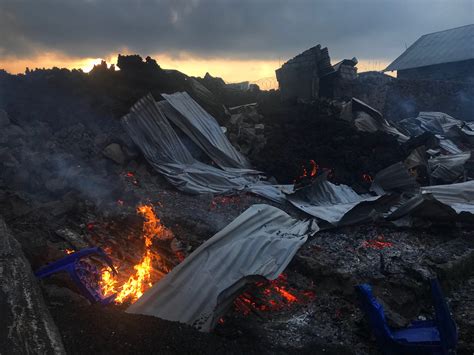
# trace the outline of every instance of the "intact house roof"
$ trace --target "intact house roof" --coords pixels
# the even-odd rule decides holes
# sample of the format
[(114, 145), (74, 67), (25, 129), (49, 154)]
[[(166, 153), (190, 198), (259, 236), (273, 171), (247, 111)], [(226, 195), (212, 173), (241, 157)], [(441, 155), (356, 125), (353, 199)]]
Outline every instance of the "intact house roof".
[(424, 35), (421, 37), (387, 67), (384, 71), (388, 71), (401, 70), (439, 64), (474, 59), (474, 24), (464, 26), (460, 27)]

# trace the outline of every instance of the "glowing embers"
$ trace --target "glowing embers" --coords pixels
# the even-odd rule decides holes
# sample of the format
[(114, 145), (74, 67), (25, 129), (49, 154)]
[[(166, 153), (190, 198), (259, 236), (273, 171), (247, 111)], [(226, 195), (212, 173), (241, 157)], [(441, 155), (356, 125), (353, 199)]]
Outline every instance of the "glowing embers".
[(139, 185), (139, 182), (137, 178), (136, 177), (134, 172), (129, 171), (124, 173), (123, 172), (123, 176), (129, 181), (133, 184), (135, 185)]
[(316, 176), (318, 172), (319, 166), (314, 160), (310, 160), (309, 163), (309, 167), (307, 166), (308, 164), (306, 164), (301, 167), (302, 171), (302, 172), (297, 179), (301, 180), (305, 178), (311, 178)]
[(301, 166), (300, 172), (297, 177), (294, 181), (294, 183), (302, 183), (310, 181), (314, 178), (323, 173), (327, 174), (328, 179), (334, 178), (334, 172), (332, 168), (320, 167), (312, 158), (309, 162)]
[(366, 240), (362, 242), (362, 247), (367, 248), (379, 250), (382, 250), (386, 248), (389, 248), (393, 247), (393, 243), (385, 240), (385, 238), (383, 234), (379, 234), (375, 239), (370, 240)]
[(310, 303), (316, 297), (314, 292), (310, 290), (300, 290), (289, 286), (286, 274), (283, 273), (276, 279), (272, 281), (258, 282), (251, 286), (249, 290), (238, 297), (234, 302), (235, 308), (240, 312), (246, 315), (252, 312), (257, 313), (271, 311), (278, 311), (288, 309), (293, 305)]
[(365, 173), (363, 174), (362, 175), (362, 180), (367, 183), (372, 183), (373, 181), (373, 180), (372, 176), (366, 173)]
[[(104, 296), (116, 294), (115, 303), (119, 303), (128, 302), (132, 303), (142, 296), (145, 291), (149, 288), (169, 271), (162, 259), (160, 255), (155, 249), (153, 245), (155, 240), (168, 240), (173, 237), (172, 233), (167, 228), (163, 226), (150, 205), (140, 205), (137, 209), (137, 213), (144, 218), (142, 229), (142, 251), (140, 261), (136, 264), (125, 262), (124, 254), (129, 250), (118, 251), (111, 247), (106, 248), (107, 253), (111, 256), (118, 271), (117, 277), (111, 274), (110, 270), (106, 268), (101, 269), (101, 279), (99, 283)], [(118, 258), (121, 253), (122, 259)]]

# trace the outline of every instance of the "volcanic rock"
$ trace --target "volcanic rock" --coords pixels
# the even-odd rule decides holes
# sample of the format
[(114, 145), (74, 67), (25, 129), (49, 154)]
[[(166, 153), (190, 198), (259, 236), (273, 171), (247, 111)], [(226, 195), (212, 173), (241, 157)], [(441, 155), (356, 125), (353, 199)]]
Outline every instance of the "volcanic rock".
[(10, 121), (7, 113), (6, 112), (6, 111), (0, 109), (0, 127), (5, 127), (10, 124)]
[(44, 302), (42, 295), (30, 266), (23, 253), (20, 245), (11, 234), (4, 221), (0, 217), (0, 308), (2, 312), (2, 320), (0, 324), (0, 334), (4, 335), (0, 339), (0, 352), (7, 354), (19, 353), (56, 354), (66, 354), (58, 331)]
[(116, 143), (112, 143), (105, 147), (103, 151), (104, 156), (105, 156), (110, 159), (116, 163), (120, 165), (124, 164), (126, 159), (124, 154), (120, 145)]

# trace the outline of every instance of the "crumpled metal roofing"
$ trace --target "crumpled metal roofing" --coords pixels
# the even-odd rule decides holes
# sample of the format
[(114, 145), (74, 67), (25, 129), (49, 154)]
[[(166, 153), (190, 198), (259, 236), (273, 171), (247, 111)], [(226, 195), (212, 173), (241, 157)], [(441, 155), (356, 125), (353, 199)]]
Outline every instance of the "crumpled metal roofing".
[(447, 114), (440, 112), (420, 112), (418, 116), (419, 117), (403, 119), (397, 123), (406, 130), (413, 137), (419, 136), (425, 132), (429, 132), (435, 135), (439, 142), (440, 147), (452, 154), (462, 153), (462, 150), (448, 138), (459, 136), (469, 139), (474, 136), (474, 130), (471, 124), (454, 118)]
[[(294, 206), (310, 215), (335, 225), (339, 224), (346, 215), (357, 206), (365, 204), (367, 208), (367, 216), (372, 208), (382, 196), (360, 195), (356, 193), (353, 189), (346, 185), (336, 185), (326, 180), (326, 176), (321, 175), (310, 185), (295, 191), (293, 194), (289, 194), (287, 198)], [(354, 223), (358, 220), (352, 220), (344, 222), (348, 223)]]
[(369, 190), (376, 192), (378, 195), (382, 195), (386, 193), (395, 191), (400, 192), (412, 190), (416, 189), (418, 185), (416, 181), (416, 178), (409, 173), (406, 165), (402, 162), (398, 162), (380, 171), (376, 174), (373, 182)]
[(451, 219), (455, 216), (462, 214), (474, 217), (474, 181), (470, 181), (456, 184), (429, 186), (420, 188), (420, 192), (412, 198), (396, 208), (392, 213), (386, 217), (390, 220), (395, 220), (407, 215), (417, 216), (430, 219), (444, 218)]
[[(399, 123), (414, 136), (422, 134), (424, 132), (430, 132), (434, 134), (444, 135), (448, 133), (451, 128), (456, 126), (460, 128), (466, 126), (466, 123), (460, 120), (458, 120), (449, 115), (442, 112), (420, 112), (416, 118), (409, 118), (401, 120)], [(466, 129), (470, 129), (468, 126)]]
[(250, 169), (251, 167), (247, 159), (234, 148), (222, 131), (217, 121), (198, 104), (185, 92), (179, 92), (172, 94), (161, 94), (166, 101), (161, 106), (166, 116), (188, 136), (197, 145), (210, 156), (211, 159), (219, 166), (224, 169), (229, 168)]
[[(165, 95), (173, 104), (189, 116), (183, 115), (172, 107), (172, 104), (166, 101), (156, 102), (152, 96), (148, 95), (141, 99), (131, 108), (130, 113), (122, 118), (122, 122), (129, 135), (141, 150), (148, 161), (157, 171), (163, 174), (170, 183), (180, 190), (193, 194), (201, 194), (205, 193), (222, 194), (245, 190), (258, 194), (277, 202), (285, 202), (285, 194), (281, 191), (284, 187), (277, 185), (272, 185), (260, 179), (259, 171), (245, 168), (248, 163), (232, 146), (220, 129), (214, 118), (208, 114), (203, 114), (204, 110), (187, 94), (180, 93), (180, 95)], [(185, 134), (208, 156), (216, 162), (223, 169), (200, 162), (195, 159), (172, 126), (171, 122), (182, 129)]]
[(464, 153), (448, 155), (441, 155), (437, 157), (428, 160), (428, 165), (431, 177), (443, 182), (449, 183), (454, 181), (463, 175), (465, 170), (464, 167), (465, 163), (469, 160), (471, 156), (471, 152), (464, 152)]
[(202, 331), (210, 331), (221, 317), (245, 284), (255, 280), (256, 276), (274, 279), (284, 270), (302, 244), (306, 241), (308, 236), (317, 232), (318, 228), (314, 221), (303, 221), (294, 219), (279, 209), (268, 205), (253, 205), (222, 230), (209, 239), (149, 290), (135, 303), (128, 308), (126, 312), (150, 315), (173, 321), (190, 324)]
[(404, 163), (407, 168), (410, 169), (420, 166), (426, 166), (427, 164), (426, 155), (427, 151), (425, 146), (423, 145), (418, 147), (411, 152), (409, 156), (405, 159)]
[(384, 71), (390, 71), (407, 69), (445, 63), (474, 59), (474, 24), (428, 34), (422, 36), (388, 66)]
[(380, 112), (364, 102), (358, 99), (353, 97), (351, 101), (352, 105), (352, 109), (354, 114), (354, 124), (357, 129), (361, 131), (370, 132), (374, 132), (381, 131), (394, 136), (398, 139), (399, 142), (405, 142), (409, 140), (409, 137), (404, 134), (386, 120)]

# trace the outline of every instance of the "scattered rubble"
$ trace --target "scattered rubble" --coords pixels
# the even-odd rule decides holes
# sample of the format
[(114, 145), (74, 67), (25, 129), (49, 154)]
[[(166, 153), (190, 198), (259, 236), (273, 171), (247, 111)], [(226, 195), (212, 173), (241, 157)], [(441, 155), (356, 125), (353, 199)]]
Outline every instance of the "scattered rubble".
[(265, 124), (263, 123), (263, 116), (258, 113), (258, 107), (257, 103), (252, 103), (250, 104), (229, 108), (229, 111), (231, 115), (226, 126), (228, 130), (228, 136), (231, 143), (243, 154), (247, 156), (258, 156), (260, 152), (266, 144), (265, 129)]

